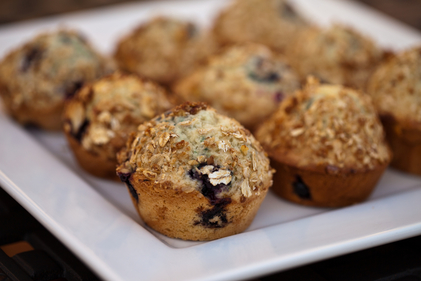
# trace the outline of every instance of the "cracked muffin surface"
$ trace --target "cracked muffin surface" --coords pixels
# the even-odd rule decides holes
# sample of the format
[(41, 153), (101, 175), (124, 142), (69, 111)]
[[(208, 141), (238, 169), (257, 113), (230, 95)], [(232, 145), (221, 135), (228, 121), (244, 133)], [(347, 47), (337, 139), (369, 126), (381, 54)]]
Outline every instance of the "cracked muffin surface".
[(138, 127), (137, 133), (133, 134), (127, 144), (126, 149), (119, 154), (119, 166), (116, 170), (131, 192), (134, 204), (143, 220), (151, 227), (167, 236), (189, 240), (210, 240), (241, 232), (249, 225), (272, 183), (272, 170), (269, 165), (269, 161), (260, 145), (249, 132), (234, 120), (219, 114), (203, 103), (185, 103)]
[(115, 54), (115, 58), (121, 69), (129, 72), (136, 73), (160, 83), (167, 85), (189, 73), (209, 55), (215, 51), (216, 47), (211, 35), (199, 30), (194, 24), (168, 17), (157, 17), (141, 25), (119, 42)]
[(131, 132), (135, 130), (142, 123), (169, 109), (172, 105), (164, 89), (154, 83), (142, 79), (135, 75), (127, 75), (119, 73), (115, 73), (92, 83), (85, 85), (66, 106), (64, 117), (64, 131), (80, 164), (87, 170), (96, 176), (115, 177), (115, 168), (117, 164), (116, 154), (125, 144)]
[(394, 156), (391, 165), (394, 167), (409, 173), (421, 174), (421, 47), (418, 46), (402, 52), (392, 57), (381, 65), (375, 72), (370, 79), (368, 86), (368, 92), (372, 97), (386, 131), (387, 140), (391, 146)]
[[(320, 84), (315, 80), (310, 78), (305, 88), (285, 100), (275, 114), (259, 128), (256, 136), (271, 157), (275, 169), (285, 172), (282, 178), (276, 178), (275, 185), (279, 190), (278, 194), (292, 201), (308, 205), (325, 206), (342, 206), (361, 201), (369, 195), (383, 171), (391, 160), (391, 155), (384, 137), (384, 132), (373, 105), (369, 96), (352, 89), (338, 85)], [(293, 186), (302, 186), (306, 183), (310, 187), (313, 198), (300, 198)]]
[(349, 27), (336, 24), (325, 30), (314, 27), (308, 29), (299, 35), (290, 46), (288, 50), (288, 55), (291, 59), (291, 63), (303, 80), (309, 75), (313, 75), (325, 83), (340, 84), (350, 87), (361, 89), (365, 89), (368, 80), (370, 76), (383, 59), (386, 53), (376, 46), (372, 40)]
[(82, 35), (75, 31), (67, 30), (59, 30), (55, 32), (40, 34), (19, 48), (12, 51), (0, 62), (0, 94), (3, 98), (7, 110), (19, 123), (36, 125), (46, 129), (57, 130), (61, 129), (61, 116), (65, 100), (71, 98), (80, 87), (85, 83), (96, 79), (111, 71), (113, 65), (94, 50)]
[(225, 45), (250, 42), (264, 44), (277, 51), (284, 52), (286, 47), (297, 34), (307, 27), (308, 23), (296, 10), (291, 4), (284, 0), (238, 0), (234, 2), (216, 18), (213, 29), (216, 38), (220, 44)]
[(218, 112), (234, 118), (246, 127), (252, 130), (272, 113), (274, 112), (283, 98), (291, 94), (299, 88), (299, 78), (283, 58), (279, 56), (263, 45), (255, 44), (246, 44), (229, 47), (220, 54), (210, 58), (208, 63), (175, 85), (174, 92), (185, 100), (209, 102)]

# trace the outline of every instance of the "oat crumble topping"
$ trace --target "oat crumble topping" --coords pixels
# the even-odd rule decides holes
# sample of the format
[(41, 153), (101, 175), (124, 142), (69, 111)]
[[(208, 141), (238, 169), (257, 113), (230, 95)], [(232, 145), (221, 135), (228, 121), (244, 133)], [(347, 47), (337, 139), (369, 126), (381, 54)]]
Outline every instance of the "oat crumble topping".
[(250, 133), (234, 120), (218, 114), (204, 103), (185, 103), (162, 115), (140, 125), (136, 134), (132, 134), (125, 149), (118, 156), (120, 165), (117, 170), (120, 173), (131, 173), (135, 172), (146, 180), (152, 180), (165, 186), (180, 189), (185, 192), (200, 191), (199, 183), (188, 174), (192, 171), (208, 176), (212, 185), (226, 185), (219, 196), (232, 196), (238, 200), (242, 197), (249, 197), (254, 194), (258, 195), (264, 189), (268, 188), (271, 184), (273, 172), (269, 165), (269, 161), (259, 144)]
[(364, 170), (373, 168), (378, 164), (388, 162), (391, 156), (384, 139), (384, 133), (373, 106), (370, 97), (354, 90), (337, 85), (320, 84), (311, 77), (304, 89), (289, 97), (283, 102), (278, 110), (257, 132), (257, 137), (272, 156), (278, 160), (290, 161), (299, 167), (318, 166), (326, 166), (329, 173), (338, 172), (342, 169)]

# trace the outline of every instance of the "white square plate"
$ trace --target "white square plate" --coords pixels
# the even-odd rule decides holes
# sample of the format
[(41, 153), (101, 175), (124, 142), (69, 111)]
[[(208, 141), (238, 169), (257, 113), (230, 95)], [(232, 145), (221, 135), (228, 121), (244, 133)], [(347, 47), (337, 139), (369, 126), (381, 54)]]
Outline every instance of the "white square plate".
[[(88, 175), (78, 167), (62, 135), (58, 133), (48, 133), (35, 130), (25, 130), (7, 117), (0, 109), (0, 185), (98, 274), (106, 280), (197, 280), (243, 279), (254, 277), (421, 234), (421, 178), (405, 174), (389, 169), (382, 178), (374, 193), (367, 202), (349, 207), (336, 210), (304, 207), (288, 203), (270, 193), (265, 200), (254, 221), (246, 232), (210, 242), (187, 242), (165, 237), (144, 226), (133, 207), (128, 194), (123, 184), (98, 179)], [(220, 0), (200, 1), (182, 1), (133, 3), (3, 26), (0, 29), (0, 57), (4, 56), (8, 51), (41, 31), (63, 25), (82, 30), (101, 51), (111, 53), (117, 40), (140, 22), (158, 14), (165, 14), (192, 20), (208, 27), (213, 18), (227, 2)], [(397, 22), (352, 2), (337, 0), (295, 0), (294, 2), (309, 18), (322, 25), (335, 21), (349, 24), (373, 38), (383, 47), (398, 50), (421, 43), (421, 34)]]

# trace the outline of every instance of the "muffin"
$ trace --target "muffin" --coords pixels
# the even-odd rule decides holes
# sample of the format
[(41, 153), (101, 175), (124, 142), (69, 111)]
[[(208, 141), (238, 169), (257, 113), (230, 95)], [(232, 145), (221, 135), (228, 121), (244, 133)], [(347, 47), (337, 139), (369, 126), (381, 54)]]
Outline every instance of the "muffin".
[(48, 130), (60, 130), (62, 126), (61, 117), (65, 100), (71, 98), (78, 89), (85, 83), (98, 78), (110, 71), (112, 67), (106, 59), (96, 52), (78, 32), (69, 30), (60, 30), (55, 32), (42, 34), (36, 37), (21, 47), (10, 52), (0, 63), (0, 92), (7, 112), (20, 123), (35, 125)]
[(373, 41), (347, 26), (339, 25), (334, 25), (326, 30), (321, 30), (317, 28), (310, 28), (300, 34), (297, 38), (290, 46), (288, 50), (288, 55), (291, 59), (291, 63), (303, 80), (309, 75), (313, 75), (325, 83), (340, 84), (359, 89), (365, 89), (367, 81), (372, 73), (383, 58), (384, 52), (377, 47)]
[(269, 165), (269, 161), (260, 145), (249, 132), (236, 121), (217, 113), (204, 103), (191, 103), (187, 102), (141, 125), (136, 133), (131, 135), (126, 147), (118, 155), (119, 165), (117, 169), (118, 174), (129, 190), (134, 204), (140, 216), (148, 226), (169, 237), (187, 240), (211, 240), (242, 232), (250, 225), (272, 182), (272, 170)]
[(339, 207), (361, 202), (369, 196), (386, 167), (390, 161), (391, 155), (384, 138), (384, 132), (371, 101), (370, 97), (355, 90), (338, 85), (320, 84), (314, 79), (310, 78), (305, 88), (285, 100), (274, 115), (259, 128), (256, 136), (271, 158), (273, 167), (277, 170), (274, 180), (274, 192), (281, 197), (293, 202), (305, 205), (324, 207)]
[(215, 37), (219, 44), (225, 45), (249, 42), (261, 43), (270, 47), (277, 51), (282, 52), (295, 36), (307, 27), (307, 21), (295, 11), (294, 7), (284, 0), (237, 0), (218, 16), (214, 24), (213, 31)]
[(220, 54), (210, 58), (208, 64), (199, 69), (175, 85), (174, 92), (184, 100), (209, 102), (218, 112), (234, 118), (252, 131), (253, 129), (275, 111), (282, 99), (297, 90), (300, 86), (298, 77), (293, 70), (289, 67), (284, 58), (278, 56), (264, 45), (250, 44), (233, 46), (228, 48)]
[(126, 71), (134, 73), (146, 77), (162, 84), (169, 85), (176, 80), (190, 72), (207, 57), (211, 53), (215, 51), (216, 47), (211, 36), (200, 31), (191, 23), (169, 18), (159, 17), (141, 25), (130, 34), (121, 40), (118, 44), (115, 54), (115, 58), (120, 68)]
[(421, 175), (421, 47), (416, 47), (401, 53), (396, 56), (389, 59), (378, 68), (369, 81), (368, 92), (372, 97), (377, 110), (380, 116), (386, 132), (386, 136), (394, 155), (391, 165), (400, 170), (411, 173)]
[(64, 132), (71, 148), (79, 164), (88, 172), (96, 176), (119, 180), (115, 172), (117, 164), (116, 154), (125, 144), (131, 132), (136, 130), (140, 124), (171, 108), (171, 104), (168, 99), (165, 90), (151, 82), (143, 80), (135, 75), (125, 75), (118, 72), (86, 85), (66, 104), (64, 114)]

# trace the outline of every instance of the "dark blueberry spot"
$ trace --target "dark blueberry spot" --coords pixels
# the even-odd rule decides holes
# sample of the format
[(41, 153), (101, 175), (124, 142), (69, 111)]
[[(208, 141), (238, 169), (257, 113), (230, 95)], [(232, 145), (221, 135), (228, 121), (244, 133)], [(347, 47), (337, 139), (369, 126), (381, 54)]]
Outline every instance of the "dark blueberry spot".
[(188, 38), (193, 38), (197, 36), (198, 32), (198, 30), (194, 24), (190, 23), (187, 26), (187, 32)]
[(80, 142), (81, 142), (83, 136), (86, 130), (89, 125), (89, 120), (85, 119), (81, 126), (80, 126), (76, 132), (72, 132), (74, 138)]
[(130, 181), (130, 176), (131, 178), (132, 173), (124, 173), (118, 172), (117, 174), (122, 182), (125, 183), (132, 197), (135, 198), (136, 202), (138, 203), (139, 200), (138, 195), (136, 191)]
[[(205, 211), (201, 211), (201, 220), (199, 221), (194, 222), (194, 226), (199, 224), (205, 227), (210, 228), (221, 228), (225, 226), (228, 222), (226, 215), (225, 207), (229, 204), (231, 203), (231, 198), (221, 198), (218, 203), (214, 205), (214, 207), (210, 209)], [(218, 219), (215, 218), (220, 218)]]
[[(201, 183), (202, 187), (201, 192), (206, 198), (208, 198), (213, 205), (218, 204), (219, 200), (222, 200), (218, 198), (217, 199), (217, 194), (221, 192), (223, 189), (227, 187), (228, 186), (222, 183), (216, 185), (212, 185), (207, 174), (202, 174), (199, 172), (194, 168), (189, 171), (189, 173), (190, 177), (197, 180)], [(203, 167), (207, 165), (207, 163), (202, 163), (196, 168), (200, 170)], [(220, 167), (216, 166), (214, 166), (213, 170), (210, 172), (213, 172), (218, 171)]]
[(29, 49), (24, 58), (23, 59), (22, 65), (21, 67), (21, 71), (25, 72), (33, 65), (39, 60), (41, 59), (43, 53), (41, 49), (37, 47), (32, 47), (34, 48)]
[(274, 97), (275, 98), (275, 102), (279, 103), (280, 102), (284, 99), (284, 93), (280, 92), (277, 92)]
[(83, 81), (77, 81), (69, 85), (65, 90), (65, 99), (71, 99), (76, 93), (83, 85)]
[(294, 193), (303, 199), (307, 199), (310, 200), (311, 198), (311, 196), (309, 188), (303, 181), (301, 177), (298, 175), (297, 174), (296, 179), (292, 184)]
[(249, 71), (248, 75), (251, 79), (261, 83), (273, 83), (279, 81), (281, 78), (274, 65), (273, 62), (261, 57), (255, 57), (250, 61), (248, 69)]
[[(200, 224), (206, 227), (213, 228), (220, 228), (225, 226), (228, 222), (226, 216), (226, 212), (225, 207), (231, 202), (231, 198), (218, 198), (217, 194), (221, 192), (221, 191), (228, 186), (222, 183), (215, 186), (211, 184), (211, 183), (207, 174), (202, 174), (194, 168), (189, 171), (190, 177), (199, 181), (202, 185), (201, 192), (210, 202), (214, 207), (205, 211), (199, 210), (201, 218), (201, 220), (194, 223), (195, 225)], [(201, 163), (196, 169), (201, 169), (202, 167), (207, 165), (207, 163)], [(211, 172), (218, 171), (220, 167), (215, 166)], [(215, 218), (219, 218), (219, 220), (215, 220)]]

